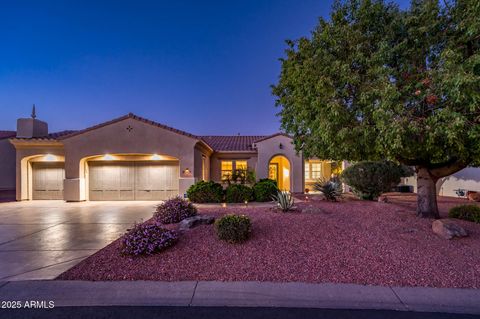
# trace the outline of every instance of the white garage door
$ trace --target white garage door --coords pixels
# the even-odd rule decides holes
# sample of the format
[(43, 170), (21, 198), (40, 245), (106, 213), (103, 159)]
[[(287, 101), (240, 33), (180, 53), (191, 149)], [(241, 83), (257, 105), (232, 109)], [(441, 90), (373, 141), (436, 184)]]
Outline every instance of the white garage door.
[(132, 162), (112, 162), (108, 163), (100, 162), (91, 162), (89, 165), (89, 199), (94, 201), (97, 200), (164, 200), (179, 194), (179, 172), (178, 163), (174, 162), (170, 163)]
[(63, 182), (65, 177), (64, 164), (55, 162), (50, 163), (42, 162), (32, 163), (32, 199), (37, 200), (59, 200), (63, 199)]

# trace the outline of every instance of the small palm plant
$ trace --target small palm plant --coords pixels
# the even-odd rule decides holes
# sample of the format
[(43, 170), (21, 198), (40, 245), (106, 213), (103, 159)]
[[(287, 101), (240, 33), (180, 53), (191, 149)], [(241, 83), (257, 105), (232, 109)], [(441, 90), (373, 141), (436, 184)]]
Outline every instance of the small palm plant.
[(320, 192), (324, 195), (326, 200), (329, 201), (336, 202), (338, 198), (342, 195), (342, 191), (340, 183), (332, 181), (327, 181), (322, 179), (318, 179), (314, 184), (313, 187), (315, 190)]
[(287, 191), (279, 191), (278, 190), (277, 195), (272, 195), (272, 199), (276, 202), (278, 206), (283, 212), (287, 212), (292, 209), (292, 208), (294, 204), (294, 199), (291, 193)]

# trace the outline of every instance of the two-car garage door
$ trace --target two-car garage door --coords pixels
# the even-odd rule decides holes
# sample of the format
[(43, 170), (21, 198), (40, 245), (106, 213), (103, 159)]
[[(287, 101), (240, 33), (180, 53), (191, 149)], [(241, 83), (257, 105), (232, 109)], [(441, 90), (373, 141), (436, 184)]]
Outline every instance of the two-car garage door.
[(179, 171), (178, 162), (164, 162), (160, 163), (144, 162), (89, 162), (89, 200), (164, 200), (179, 194)]

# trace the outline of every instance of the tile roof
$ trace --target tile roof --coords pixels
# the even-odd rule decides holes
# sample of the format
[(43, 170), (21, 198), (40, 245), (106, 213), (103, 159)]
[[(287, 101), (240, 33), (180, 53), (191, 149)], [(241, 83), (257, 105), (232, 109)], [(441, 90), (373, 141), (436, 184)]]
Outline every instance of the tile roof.
[(152, 121), (142, 117), (136, 115), (132, 113), (128, 114), (123, 116), (115, 119), (92, 126), (82, 130), (76, 131), (70, 134), (61, 137), (61, 139), (68, 138), (74, 136), (93, 130), (124, 120), (130, 118), (155, 126), (177, 133), (183, 135), (197, 139), (201, 138), (197, 136), (184, 131), (179, 130), (165, 125), (157, 122)]
[(254, 142), (265, 137), (266, 136), (202, 136), (201, 138), (216, 151), (256, 151), (253, 147)]
[(16, 136), (16, 131), (6, 131), (0, 130), (0, 139), (4, 139), (14, 137)]
[(67, 136), (77, 131), (71, 130), (63, 130), (65, 131), (53, 132), (55, 133), (50, 133), (47, 135), (42, 137), (26, 138), (16, 138), (16, 133), (12, 136), (9, 137), (15, 138), (19, 140), (56, 140), (64, 136)]
[(281, 132), (278, 132), (271, 135), (265, 136), (264, 136), (256, 140), (255, 142), (259, 142), (278, 136), (284, 136), (290, 138), (292, 138), (293, 137), (289, 135)]

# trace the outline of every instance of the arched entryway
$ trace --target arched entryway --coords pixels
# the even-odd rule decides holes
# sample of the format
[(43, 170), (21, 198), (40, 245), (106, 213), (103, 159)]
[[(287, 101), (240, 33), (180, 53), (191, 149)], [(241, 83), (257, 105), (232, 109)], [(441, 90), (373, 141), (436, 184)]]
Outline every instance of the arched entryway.
[(290, 191), (291, 187), (291, 171), (290, 162), (285, 156), (281, 155), (276, 155), (269, 160), (268, 174), (269, 178), (277, 181), (278, 189), (283, 190)]

